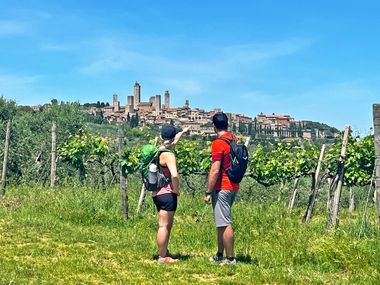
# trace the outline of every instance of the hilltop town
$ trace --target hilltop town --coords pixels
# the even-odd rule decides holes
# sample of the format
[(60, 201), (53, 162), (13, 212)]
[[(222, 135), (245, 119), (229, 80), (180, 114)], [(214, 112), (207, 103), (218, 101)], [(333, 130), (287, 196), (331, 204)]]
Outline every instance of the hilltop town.
[[(167, 123), (171, 123), (181, 128), (190, 127), (193, 134), (207, 135), (214, 133), (211, 122), (212, 115), (223, 110), (216, 108), (210, 111), (198, 108), (190, 108), (189, 100), (185, 101), (184, 106), (180, 107), (172, 107), (170, 103), (170, 94), (167, 89), (164, 93), (164, 102), (161, 95), (151, 96), (147, 102), (141, 101), (141, 86), (137, 81), (133, 87), (133, 95), (127, 96), (126, 105), (121, 105), (117, 93), (113, 95), (112, 105), (101, 107), (91, 107), (86, 111), (95, 116), (100, 116), (109, 121), (127, 121), (133, 119), (137, 120), (139, 125), (156, 125), (161, 126)], [(230, 122), (231, 130), (242, 134), (251, 135), (256, 137), (263, 136), (271, 136), (275, 138), (301, 138), (305, 139), (322, 138), (326, 137), (326, 128), (313, 128), (313, 124), (309, 121), (296, 120), (289, 115), (285, 114), (266, 114), (260, 113), (254, 118), (241, 114), (237, 114), (226, 112)]]
[[(172, 107), (170, 101), (171, 95), (167, 89), (164, 93), (164, 101), (160, 95), (151, 96), (147, 102), (141, 101), (141, 86), (137, 81), (133, 87), (133, 95), (127, 96), (126, 105), (121, 105), (118, 94), (113, 94), (112, 100), (112, 104), (107, 103), (97, 104), (87, 103), (83, 105), (85, 112), (91, 115), (100, 117), (109, 122), (116, 122), (133, 121), (135, 126), (141, 126), (152, 125), (161, 126), (167, 123), (171, 123), (180, 128), (190, 127), (193, 134), (206, 135), (213, 135), (214, 131), (212, 125), (211, 119), (214, 114), (223, 110), (216, 108), (209, 111), (199, 108), (191, 108), (189, 100), (185, 100), (183, 107)], [(339, 136), (339, 130), (321, 123), (304, 120), (296, 120), (291, 116), (287, 114), (266, 114), (260, 113), (253, 118), (242, 114), (237, 114), (224, 111), (229, 118), (230, 126), (231, 131), (239, 133), (243, 135), (249, 135), (255, 138), (264, 138), (271, 137), (277, 139), (290, 139), (299, 138), (308, 140), (315, 139), (327, 139)], [(36, 111), (50, 108), (50, 104), (43, 105), (29, 107)]]

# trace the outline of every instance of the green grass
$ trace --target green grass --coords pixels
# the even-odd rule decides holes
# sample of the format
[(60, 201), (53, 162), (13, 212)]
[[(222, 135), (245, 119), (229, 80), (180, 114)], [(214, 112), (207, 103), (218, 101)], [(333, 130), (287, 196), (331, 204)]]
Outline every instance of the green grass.
[(8, 189), (6, 198), (0, 200), (0, 284), (156, 284), (160, 283), (175, 284), (373, 284), (380, 284), (380, 235), (374, 223), (376, 214), (370, 209), (370, 224), (365, 227), (365, 237), (358, 239), (360, 212), (356, 213), (356, 219), (349, 219), (343, 211), (340, 228), (327, 233), (324, 214), (316, 216), (310, 224), (305, 225), (300, 222), (303, 212), (301, 207), (289, 216), (282, 206), (244, 201), (238, 201), (233, 207), (238, 265), (234, 267), (226, 267), (210, 264), (208, 258), (216, 249), (215, 233), (211, 207), (203, 204), (200, 193), (195, 199), (184, 193), (180, 198), (169, 249), (182, 257), (178, 264), (160, 265), (154, 259), (156, 254), (155, 235), (157, 227), (157, 214), (149, 196), (140, 216), (134, 215), (139, 185), (131, 180), (130, 185), (130, 220), (124, 221), (119, 213), (119, 194), (117, 188), (104, 191), (81, 188), (65, 188), (54, 190), (21, 186)]

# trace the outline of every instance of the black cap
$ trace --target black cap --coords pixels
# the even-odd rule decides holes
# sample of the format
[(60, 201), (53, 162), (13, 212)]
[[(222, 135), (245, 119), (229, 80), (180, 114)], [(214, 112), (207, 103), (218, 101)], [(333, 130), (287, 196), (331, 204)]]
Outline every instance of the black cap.
[(177, 132), (176, 128), (172, 125), (171, 124), (167, 124), (163, 126), (161, 130), (161, 135), (162, 139), (167, 140), (173, 139), (177, 133)]
[(214, 126), (219, 130), (226, 130), (228, 127), (228, 118), (226, 114), (222, 112), (219, 112), (215, 114), (212, 119)]

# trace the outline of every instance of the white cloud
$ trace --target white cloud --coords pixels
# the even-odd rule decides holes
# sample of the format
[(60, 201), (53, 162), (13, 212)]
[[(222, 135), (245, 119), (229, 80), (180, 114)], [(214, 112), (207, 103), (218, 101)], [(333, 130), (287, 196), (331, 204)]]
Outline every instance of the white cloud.
[(315, 41), (310, 39), (296, 39), (289, 39), (281, 41), (273, 42), (253, 43), (242, 45), (236, 45), (224, 47), (222, 49), (222, 54), (230, 63), (237, 64), (249, 64), (273, 60), (279, 57), (290, 55), (307, 48), (311, 47)]
[(25, 34), (27, 31), (28, 30), (26, 25), (22, 22), (13, 20), (0, 20), (0, 36), (13, 36)]
[(53, 52), (64, 52), (71, 51), (75, 50), (80, 47), (80, 44), (68, 44), (50, 43), (43, 43), (45, 44), (41, 44), (39, 47), (42, 51)]
[(0, 74), (0, 88), (4, 87), (5, 86), (18, 86), (32, 84), (36, 82), (43, 77), (39, 76), (26, 76), (20, 75), (22, 76), (7, 74)]
[[(8, 74), (0, 74), (0, 94), (6, 98), (16, 100), (17, 104), (18, 103), (26, 104), (27, 103), (32, 105), (35, 104), (36, 98), (40, 95), (37, 91), (35, 93), (36, 85), (43, 77), (39, 75), (31, 76), (20, 75)], [(33, 93), (36, 96), (32, 96)]]
[(203, 89), (202, 90), (202, 86), (199, 81), (188, 79), (178, 79), (170, 78), (164, 79), (166, 78), (162, 78), (156, 83), (165, 86), (170, 86), (172, 91), (173, 89), (177, 94), (184, 95), (196, 95), (201, 93)]
[[(239, 82), (244, 84), (251, 81), (246, 79), (268, 64), (280, 57), (291, 55), (301, 50), (309, 48), (315, 41), (307, 39), (290, 39), (276, 42), (223, 46), (208, 46), (204, 44), (198, 47), (190, 48), (191, 54), (181, 51), (180, 41), (175, 42), (175, 49), (172, 45), (167, 45), (168, 39), (160, 43), (159, 39), (155, 39), (150, 42), (145, 37), (140, 43), (137, 37), (126, 36), (122, 38), (103, 38), (95, 40), (88, 47), (88, 64), (79, 69), (81, 74), (93, 76), (101, 76), (112, 73), (121, 73), (130, 74), (137, 78), (143, 78), (156, 87), (150, 88), (150, 94), (155, 90), (168, 89), (174, 95), (173, 102), (179, 103), (185, 99), (189, 99), (196, 104), (204, 105), (205, 96), (212, 97), (221, 95), (233, 94), (238, 96), (233, 100), (227, 99), (232, 105), (238, 98)], [(263, 106), (269, 106), (274, 97), (260, 92), (261, 99), (257, 99), (258, 94), (254, 94), (254, 100), (243, 101), (252, 106), (250, 102), (257, 102), (256, 106), (263, 102), (269, 102)], [(169, 49), (162, 52), (165, 47)]]
[(196, 77), (200, 74), (210, 77), (223, 78), (229, 78), (237, 76), (241, 72), (241, 68), (254, 68), (254, 63), (259, 63), (268, 62), (282, 56), (290, 55), (298, 51), (309, 47), (313, 44), (313, 40), (301, 39), (292, 39), (285, 41), (270, 43), (260, 43), (241, 45), (234, 45), (222, 47), (209, 47), (203, 46), (203, 50), (212, 51), (212, 56), (202, 56), (202, 50), (190, 58), (185, 55), (181, 58), (175, 60), (168, 56), (161, 56), (152, 51), (152, 47), (147, 43), (138, 47), (131, 48), (127, 41), (115, 38), (104, 38), (94, 42), (93, 58), (89, 64), (80, 70), (86, 74), (92, 74), (105, 73), (115, 71), (132, 70), (145, 72), (150, 74), (157, 73), (171, 74), (177, 76), (183, 75)]

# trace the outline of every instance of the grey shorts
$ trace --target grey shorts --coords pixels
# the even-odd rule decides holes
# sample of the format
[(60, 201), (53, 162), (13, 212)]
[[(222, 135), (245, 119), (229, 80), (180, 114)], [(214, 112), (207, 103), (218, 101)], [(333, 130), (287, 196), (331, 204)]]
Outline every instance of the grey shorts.
[(231, 224), (232, 224), (232, 220), (231, 209), (233, 203), (235, 199), (236, 193), (238, 191), (232, 190), (214, 190), (212, 193), (212, 203), (214, 214), (214, 218), (216, 226), (217, 227), (225, 227)]

